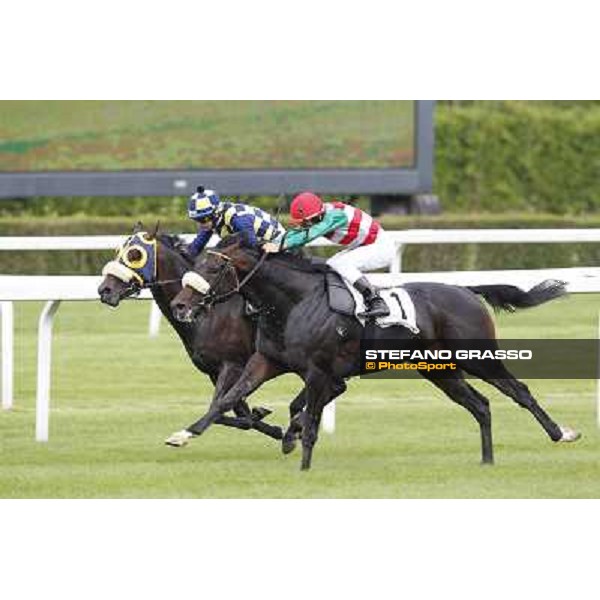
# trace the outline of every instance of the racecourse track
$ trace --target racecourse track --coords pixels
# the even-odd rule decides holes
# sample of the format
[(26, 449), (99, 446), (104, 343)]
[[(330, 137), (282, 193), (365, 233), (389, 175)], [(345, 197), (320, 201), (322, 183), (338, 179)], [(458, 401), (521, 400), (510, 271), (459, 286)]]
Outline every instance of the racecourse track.
[[(47, 498), (296, 497), (454, 498), (459, 497), (600, 497), (598, 458), (600, 443), (595, 413), (596, 382), (591, 380), (526, 380), (534, 395), (558, 422), (580, 429), (584, 437), (574, 445), (553, 445), (530, 415), (482, 382), (474, 384), (491, 399), (496, 466), (480, 467), (479, 430), (473, 418), (430, 385), (419, 380), (373, 382), (353, 380), (337, 406), (337, 429), (334, 435), (321, 434), (310, 473), (300, 473), (298, 453), (283, 457), (277, 443), (256, 433), (214, 427), (184, 450), (169, 448), (162, 444), (164, 437), (192, 422), (206, 407), (212, 392), (209, 380), (194, 369), (166, 322), (157, 338), (147, 336), (148, 303), (130, 301), (114, 312), (96, 302), (64, 303), (55, 323), (50, 440), (47, 444), (34, 443), (35, 405), (36, 326), (41, 303), (18, 303), (15, 309), (15, 409), (0, 413), (0, 498)], [(597, 336), (599, 296), (579, 294), (522, 313), (497, 316), (498, 336), (506, 338), (588, 338)], [(252, 401), (274, 408), (270, 421), (282, 424), (287, 421), (287, 403), (300, 389), (300, 379), (287, 375), (265, 386)]]

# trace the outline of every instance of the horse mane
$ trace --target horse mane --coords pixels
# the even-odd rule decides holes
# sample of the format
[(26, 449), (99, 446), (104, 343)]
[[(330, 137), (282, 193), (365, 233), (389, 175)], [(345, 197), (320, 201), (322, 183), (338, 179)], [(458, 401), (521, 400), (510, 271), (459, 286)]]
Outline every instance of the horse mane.
[(193, 264), (193, 260), (188, 256), (184, 253), (181, 252), (181, 248), (186, 244), (185, 240), (182, 236), (175, 234), (165, 233), (161, 233), (156, 237), (162, 244), (179, 255), (183, 259), (191, 266)]
[[(329, 267), (324, 263), (316, 262), (306, 255), (302, 248), (271, 254), (268, 258), (269, 261), (276, 261), (294, 270), (310, 273), (323, 273), (329, 271)], [(238, 232), (224, 238), (217, 244), (216, 249), (225, 249), (240, 242), (240, 246), (246, 249), (252, 254), (254, 258), (259, 259), (261, 255), (260, 249), (250, 244), (245, 232)]]
[(270, 260), (277, 261), (294, 270), (309, 273), (324, 273), (329, 271), (330, 267), (324, 262), (318, 262), (318, 259), (312, 259), (304, 254), (300, 254), (293, 251), (286, 251), (271, 255)]
[(157, 237), (161, 243), (165, 245), (171, 249), (176, 249), (178, 244), (184, 243), (184, 239), (180, 235), (167, 233), (160, 233)]

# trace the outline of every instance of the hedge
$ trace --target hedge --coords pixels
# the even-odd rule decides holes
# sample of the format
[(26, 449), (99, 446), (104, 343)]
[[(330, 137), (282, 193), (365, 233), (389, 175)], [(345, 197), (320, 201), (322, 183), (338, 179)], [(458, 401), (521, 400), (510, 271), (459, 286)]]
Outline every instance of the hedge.
[(582, 214), (600, 210), (600, 102), (565, 103), (505, 101), (501, 102), (473, 102), (459, 105), (442, 103), (437, 106), (435, 121), (436, 143), (434, 191), (440, 198), (445, 209), (453, 211), (534, 211), (561, 214)]
[[(576, 244), (495, 244), (411, 245), (406, 248), (403, 258), (404, 271), (419, 271), (536, 268), (590, 266), (600, 264), (600, 243)], [(388, 216), (380, 219), (387, 231), (418, 228), (434, 229), (467, 228), (537, 228), (600, 227), (600, 216), (562, 218), (555, 215), (510, 214), (504, 215), (457, 215), (445, 214), (432, 217), (410, 217)], [(97, 274), (103, 264), (112, 257), (112, 251), (62, 251), (40, 252), (32, 251), (10, 252), (1, 251), (0, 256), (0, 274)], [(26, 218), (0, 218), (0, 236), (125, 234), (131, 231), (135, 220), (131, 218), (104, 217), (86, 218), (77, 217), (46, 220)], [(180, 233), (193, 231), (186, 218), (166, 218), (161, 221), (161, 228), (165, 231)], [(141, 219), (149, 229), (156, 221), (156, 216), (150, 215)]]

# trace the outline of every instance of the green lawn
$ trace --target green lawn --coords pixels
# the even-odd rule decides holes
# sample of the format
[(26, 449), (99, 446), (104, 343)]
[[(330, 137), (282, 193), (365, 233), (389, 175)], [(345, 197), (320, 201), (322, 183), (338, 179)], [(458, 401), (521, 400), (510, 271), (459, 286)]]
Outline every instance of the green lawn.
[[(497, 466), (479, 467), (479, 433), (475, 420), (430, 385), (420, 381), (352, 381), (345, 396), (338, 403), (336, 434), (321, 434), (310, 473), (299, 472), (299, 452), (283, 457), (277, 443), (256, 433), (214, 427), (184, 450), (164, 447), (163, 438), (193, 421), (205, 409), (212, 390), (206, 377), (195, 371), (165, 322), (157, 339), (147, 338), (148, 303), (129, 302), (114, 312), (96, 303), (62, 303), (55, 325), (50, 440), (47, 444), (34, 443), (36, 332), (40, 303), (16, 304), (15, 409), (0, 413), (0, 498), (284, 497), (374, 497), (413, 498), (496, 497), (600, 497), (599, 436), (595, 418), (595, 381), (528, 381), (532, 393), (557, 421), (581, 429), (585, 437), (574, 445), (553, 445), (530, 415), (483, 383), (477, 386), (491, 398)], [(599, 296), (579, 295), (522, 313), (499, 316), (498, 327), (501, 337), (592, 337), (596, 335)], [(288, 400), (300, 389), (300, 380), (288, 375), (264, 387), (252, 401), (274, 407), (273, 422), (286, 422)]]
[(414, 105), (411, 101), (0, 101), (0, 162), (4, 171), (36, 170), (205, 169), (294, 168), (379, 168), (404, 167), (413, 165)]

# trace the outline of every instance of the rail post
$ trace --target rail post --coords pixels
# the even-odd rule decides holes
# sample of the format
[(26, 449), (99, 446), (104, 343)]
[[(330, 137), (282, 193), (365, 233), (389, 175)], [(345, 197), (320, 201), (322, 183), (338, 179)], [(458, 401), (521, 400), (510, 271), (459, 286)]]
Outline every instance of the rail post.
[(159, 333), (162, 313), (161, 313), (160, 309), (155, 301), (151, 301), (151, 307), (149, 317), (149, 337), (156, 337)]
[(13, 301), (0, 301), (1, 323), (2, 380), (2, 408), (6, 410), (11, 409), (13, 405), (13, 384), (14, 362), (13, 347), (14, 349), (14, 324)]
[(396, 241), (394, 241), (395, 249), (395, 256), (393, 261), (390, 267), (389, 272), (393, 274), (402, 273), (402, 263), (403, 243)]
[(53, 318), (61, 302), (60, 300), (50, 300), (46, 304), (40, 316), (38, 328), (38, 362), (36, 408), (36, 441), (41, 442), (47, 442), (49, 434), (49, 407), (50, 391), (51, 369), (51, 350)]

